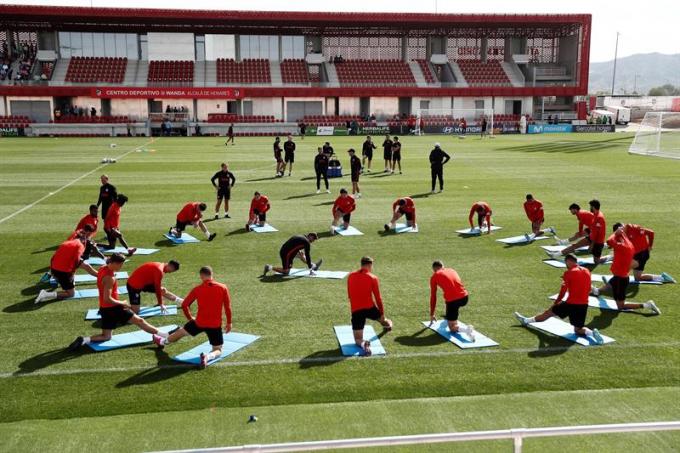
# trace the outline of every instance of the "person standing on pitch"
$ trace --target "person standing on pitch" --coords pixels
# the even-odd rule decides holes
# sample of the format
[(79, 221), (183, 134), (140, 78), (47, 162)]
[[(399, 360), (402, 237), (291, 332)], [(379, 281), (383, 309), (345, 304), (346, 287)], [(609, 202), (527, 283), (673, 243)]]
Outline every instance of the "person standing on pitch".
[(361, 258), (361, 268), (351, 273), (348, 278), (347, 285), (348, 296), (350, 304), (351, 316), (351, 322), (355, 344), (363, 350), (365, 356), (371, 356), (370, 341), (364, 341), (363, 331), (367, 319), (378, 321), (382, 326), (385, 331), (391, 331), (393, 327), (393, 322), (385, 317), (383, 301), (380, 293), (379, 278), (372, 273), (374, 260), (371, 257), (365, 256)]
[(333, 220), (330, 228), (331, 236), (336, 233), (336, 228), (341, 219), (343, 220), (343, 226), (345, 230), (349, 228), (350, 224), (351, 214), (356, 208), (356, 203), (354, 198), (350, 196), (345, 188), (340, 188), (340, 196), (335, 201), (332, 208)]
[(102, 266), (97, 273), (97, 285), (99, 301), (99, 311), (102, 329), (101, 334), (87, 337), (79, 336), (69, 345), (68, 350), (74, 352), (84, 345), (91, 343), (98, 343), (110, 340), (112, 336), (112, 331), (118, 327), (131, 323), (148, 333), (162, 337), (167, 337), (167, 333), (162, 332), (134, 313), (127, 301), (119, 300), (118, 286), (115, 277), (115, 273), (121, 270), (125, 260), (124, 256), (120, 254), (113, 254), (106, 265)]
[[(365, 168), (367, 172), (371, 172), (371, 165), (373, 157), (373, 150), (376, 149), (376, 145), (372, 141), (370, 134), (366, 139), (362, 146), (362, 172)], [(366, 162), (369, 164), (366, 166)]]
[(635, 251), (633, 243), (627, 238), (622, 225), (618, 224), (612, 235), (607, 239), (606, 243), (614, 252), (613, 259), (610, 269), (613, 275), (604, 287), (594, 290), (593, 293), (599, 295), (605, 288), (611, 288), (611, 292), (619, 310), (633, 310), (646, 308), (651, 310), (656, 316), (662, 313), (652, 300), (642, 303), (626, 303), (626, 292), (630, 281), (629, 272), (632, 264)]
[(488, 228), (488, 233), (492, 232), (491, 231), (491, 221), (492, 211), (489, 204), (483, 201), (478, 201), (472, 205), (469, 215), (469, 223), (471, 228), (474, 228), (473, 222), (473, 218), (476, 213), (477, 217), (477, 224), (481, 232), (485, 223)]
[(392, 147), (393, 143), (389, 134), (386, 134), (385, 139), (382, 145), (383, 149), (384, 165), (385, 163), (384, 173), (389, 173), (392, 169)]
[(347, 151), (350, 157), (351, 183), (352, 181), (352, 194), (354, 198), (361, 198), (361, 193), (359, 185), (359, 181), (361, 173), (362, 165), (360, 160), (355, 154), (355, 150), (351, 148)]
[(101, 206), (101, 212), (102, 220), (105, 220), (106, 216), (111, 205), (117, 198), (117, 191), (116, 187), (109, 183), (109, 179), (108, 175), (103, 174), (100, 178), (101, 184), (99, 192), (99, 196), (97, 202), (97, 207)]
[(181, 238), (184, 231), (188, 225), (192, 225), (196, 228), (199, 228), (205, 235), (208, 241), (212, 241), (216, 237), (217, 233), (210, 233), (207, 227), (202, 220), (203, 213), (207, 208), (207, 204), (200, 202), (191, 202), (184, 205), (177, 215), (176, 218), (176, 225), (174, 228), (170, 228), (168, 234), (173, 235), (177, 238)]
[(438, 288), (442, 289), (446, 306), (445, 319), (447, 320), (449, 331), (452, 333), (458, 332), (467, 334), (470, 339), (475, 342), (475, 333), (473, 325), (468, 325), (462, 330), (458, 323), (459, 313), (459, 309), (467, 304), (469, 299), (469, 294), (462, 282), (457, 272), (451, 268), (445, 268), (442, 261), (437, 260), (432, 263), (433, 274), (430, 279), (430, 325), (437, 321), (436, 316), (437, 292)]
[(273, 146), (274, 157), (276, 162), (276, 172), (275, 177), (283, 177), (284, 173), (285, 164), (282, 155), (282, 149), (280, 143), (280, 137), (276, 137)]
[[(221, 356), (224, 341), (222, 327), (222, 309), (226, 318), (225, 334), (232, 331), (232, 319), (231, 300), (228, 288), (225, 284), (219, 283), (213, 279), (213, 269), (209, 266), (205, 266), (200, 269), (199, 274), (202, 283), (192, 289), (182, 302), (182, 310), (188, 322), (168, 336), (152, 335), (153, 342), (160, 348), (175, 342), (188, 335), (193, 337), (203, 332), (207, 335), (211, 348), (211, 353), (200, 353), (200, 368), (205, 368), (209, 362)], [(195, 300), (198, 307), (196, 318), (191, 314), (190, 307)]]
[(435, 193), (436, 180), (439, 179), (439, 192), (443, 191), (444, 184), (443, 179), (443, 167), (451, 158), (446, 152), (441, 149), (440, 143), (435, 143), (433, 148), (429, 156), (429, 159), (431, 167), (431, 193)]
[(392, 142), (392, 162), (391, 173), (393, 174), (398, 164), (399, 170), (399, 174), (402, 174), (401, 161), (401, 154), (402, 146), (400, 142), (399, 143), (399, 138), (395, 136)]
[(227, 133), (228, 138), (225, 144), (225, 146), (228, 146), (231, 141), (232, 145), (235, 145), (233, 123), (229, 126)]
[(483, 139), (484, 137), (487, 133), (487, 124), (488, 126), (487, 120), (485, 116), (483, 116), (481, 120), (480, 129), (480, 139)]
[(409, 197), (398, 198), (393, 204), (392, 207), (393, 214), (389, 224), (385, 224), (384, 227), (385, 231), (388, 232), (396, 228), (396, 221), (404, 215), (406, 218), (406, 226), (417, 230), (416, 215), (416, 210), (414, 200)]
[(292, 135), (288, 135), (287, 141), (283, 144), (284, 152), (284, 163), (282, 169), (281, 175), (283, 176), (285, 174), (286, 168), (289, 164), (288, 170), (290, 178), (293, 166), (295, 159), (295, 155), (296, 145), (293, 139)]
[[(588, 300), (591, 287), (591, 272), (586, 268), (578, 265), (575, 255), (570, 254), (564, 257), (567, 268), (562, 277), (563, 282), (557, 298), (553, 305), (543, 313), (530, 318), (525, 317), (517, 312), (513, 314), (523, 326), (536, 322), (542, 322), (554, 316), (561, 318), (569, 317), (569, 321), (577, 335), (588, 337), (592, 338), (596, 344), (603, 344), (603, 339), (598, 330), (585, 327), (585, 323), (588, 307)], [(563, 303), (563, 299), (568, 294), (567, 300)]]
[(306, 263), (309, 270), (309, 275), (314, 275), (315, 271), (319, 269), (323, 261), (321, 258), (316, 264), (312, 264), (311, 251), (311, 244), (318, 239), (317, 233), (311, 232), (304, 236), (300, 235), (293, 236), (286, 241), (280, 249), (280, 255), (282, 267), (276, 267), (270, 264), (265, 264), (263, 273), (261, 277), (264, 277), (271, 271), (284, 275), (289, 275), (290, 271), (293, 266), (293, 262), (296, 257)]
[(314, 160), (314, 167), (316, 175), (316, 188), (317, 186), (316, 194), (320, 193), (320, 183), (322, 177), (325, 183), (326, 193), (330, 193), (328, 177), (329, 155), (324, 152), (322, 147), (318, 147), (317, 154)]
[(225, 163), (221, 163), (221, 170), (214, 174), (211, 180), (212, 185), (217, 191), (217, 200), (215, 208), (215, 219), (219, 219), (219, 210), (223, 199), (224, 201), (224, 218), (230, 218), (229, 213), (229, 205), (231, 190), (235, 184), (236, 179), (233, 173), (228, 170), (228, 165)]

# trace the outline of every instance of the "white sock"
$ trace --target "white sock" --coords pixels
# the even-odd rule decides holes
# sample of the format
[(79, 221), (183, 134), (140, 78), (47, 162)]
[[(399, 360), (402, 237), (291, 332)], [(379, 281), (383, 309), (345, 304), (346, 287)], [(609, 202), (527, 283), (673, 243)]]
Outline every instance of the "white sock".
[(176, 303), (181, 303), (183, 302), (183, 298), (179, 297), (176, 297), (175, 300)]
[(584, 327), (584, 331), (586, 336), (592, 336), (593, 333), (591, 329), (587, 328)]
[(207, 239), (208, 237), (209, 239), (210, 233), (207, 229), (206, 229), (205, 233), (204, 233)]
[(167, 332), (158, 331), (157, 334), (159, 336), (165, 339), (167, 339), (169, 335)]
[(643, 308), (648, 309), (652, 308), (651, 307), (651, 303), (649, 302), (645, 302), (641, 305), (643, 305)]
[(214, 359), (220, 356), (221, 355), (221, 351), (211, 351), (211, 352), (207, 354), (207, 360), (209, 361)]
[(531, 323), (536, 322), (536, 321), (535, 317), (531, 317), (529, 318), (525, 318), (527, 323)]
[(87, 345), (87, 344), (91, 343), (91, 337), (87, 336), (89, 337), (83, 337), (83, 345)]
[(653, 275), (653, 281), (656, 282), (663, 282), (663, 278), (659, 275), (655, 275), (654, 277)]
[(43, 300), (52, 300), (57, 299), (57, 292), (55, 291), (45, 292), (45, 299)]

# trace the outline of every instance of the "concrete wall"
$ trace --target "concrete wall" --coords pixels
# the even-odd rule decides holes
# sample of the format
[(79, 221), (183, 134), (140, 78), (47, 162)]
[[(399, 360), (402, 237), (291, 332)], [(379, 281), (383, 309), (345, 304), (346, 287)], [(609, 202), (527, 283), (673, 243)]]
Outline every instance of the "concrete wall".
[(0, 115), (4, 116), (8, 115), (7, 110), (7, 102), (5, 97), (4, 96), (0, 96)]
[(360, 97), (339, 97), (339, 115), (360, 115)]
[[(285, 119), (288, 117), (287, 106), (287, 101), (305, 101), (322, 102), (322, 112), (326, 112), (326, 98), (322, 97), (296, 97), (294, 98), (283, 98), (282, 111), (282, 118)], [(358, 108), (359, 98), (356, 98), (357, 102), (357, 110)], [(253, 105), (253, 109), (255, 110), (255, 105)], [(281, 98), (274, 98), (277, 99)]]
[(221, 113), (225, 114), (228, 113), (227, 101), (223, 99), (199, 99), (196, 104), (197, 106), (196, 117), (201, 121), (207, 121), (209, 113)]
[(253, 98), (252, 101), (253, 111), (253, 115), (273, 115), (277, 120), (284, 119), (283, 111), (284, 109), (283, 104), (280, 98)]
[(429, 101), (430, 105), (429, 106), (430, 109), (449, 109), (453, 108), (453, 98), (449, 97), (412, 97), (412, 114), (416, 114), (418, 109), (420, 109), (420, 101)]
[(147, 34), (148, 40), (148, 56), (149, 60), (195, 60), (195, 50), (194, 35), (191, 33), (162, 33), (152, 32)]
[(236, 59), (235, 36), (233, 35), (205, 35), (205, 40), (206, 60), (211, 61), (220, 58), (229, 58)]
[(391, 117), (399, 112), (399, 101), (398, 97), (370, 97), (370, 113), (375, 115), (379, 119), (387, 117)]
[(6, 115), (12, 115), (11, 108), (11, 101), (48, 101), (50, 104), (50, 111), (53, 112), (55, 107), (54, 102), (54, 98), (52, 97), (28, 96), (30, 97), (16, 97), (6, 96), (6, 104), (7, 108)]
[(111, 99), (111, 115), (116, 116), (127, 116), (133, 119), (138, 118), (144, 120), (148, 117), (148, 99)]

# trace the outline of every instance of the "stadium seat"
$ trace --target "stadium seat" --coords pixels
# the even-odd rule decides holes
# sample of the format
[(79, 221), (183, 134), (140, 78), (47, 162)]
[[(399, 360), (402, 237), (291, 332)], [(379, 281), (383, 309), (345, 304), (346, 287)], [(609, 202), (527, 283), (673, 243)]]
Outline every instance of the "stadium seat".
[(425, 79), (428, 84), (436, 83), (437, 81), (433, 73), (427, 60), (420, 59), (415, 60), (418, 64), (423, 74)]
[(186, 84), (193, 83), (194, 79), (194, 61), (153, 60), (149, 62), (147, 81), (153, 83), (175, 83)]
[(93, 83), (97, 82), (108, 83), (122, 83), (125, 75), (125, 71), (127, 67), (127, 57), (74, 57), (70, 59), (65, 78), (65, 82), (78, 83)]
[(411, 86), (415, 85), (415, 79), (411, 70), (408, 64), (401, 60), (391, 59), (393, 60), (346, 60), (334, 63), (339, 81), (343, 85), (358, 85), (391, 86), (398, 85), (407, 86)]
[(481, 60), (461, 59), (456, 61), (468, 85), (473, 86), (511, 86), (511, 82), (507, 76), (503, 68), (498, 60), (488, 60), (484, 64)]
[(217, 83), (224, 83), (253, 84), (271, 84), (270, 64), (268, 59), (245, 59), (240, 62), (230, 59), (217, 59)]
[(310, 79), (306, 63), (303, 59), (295, 59), (293, 60), (283, 60), (280, 65), (283, 84), (309, 84)]

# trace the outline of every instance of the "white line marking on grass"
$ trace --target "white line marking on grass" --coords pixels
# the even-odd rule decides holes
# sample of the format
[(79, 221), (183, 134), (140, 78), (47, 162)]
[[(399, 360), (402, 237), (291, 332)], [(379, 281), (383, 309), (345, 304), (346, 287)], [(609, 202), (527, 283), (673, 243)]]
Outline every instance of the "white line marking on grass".
[[(6, 221), (31, 208), (50, 197), (58, 193), (74, 184), (108, 165), (107, 163), (104, 163), (68, 183), (54, 191), (50, 192), (46, 195), (13, 213), (1, 219), (0, 220), (0, 225)], [(151, 140), (128, 151), (115, 158), (117, 161), (125, 157), (129, 154), (137, 150), (154, 142), (156, 138), (152, 138)]]
[[(407, 359), (425, 357), (434, 357), (461, 356), (477, 354), (524, 354), (532, 352), (548, 353), (562, 352), (572, 348), (571, 346), (565, 346), (541, 348), (485, 349), (440, 351), (388, 354), (384, 356), (360, 357), (333, 356), (329, 357), (308, 357), (242, 361), (223, 361), (216, 363), (210, 367), (232, 367), (265, 366), (296, 364), (303, 365), (307, 364), (339, 362), (347, 360), (376, 360)], [(176, 363), (153, 367), (145, 366), (80, 369), (54, 370), (40, 370), (33, 372), (24, 372), (20, 371), (0, 373), (0, 379), (40, 376), (54, 376), (101, 373), (139, 371), (154, 369), (172, 369), (194, 367), (190, 365)], [(660, 343), (622, 345), (618, 344), (610, 344), (605, 347), (608, 349), (639, 349), (671, 347), (680, 347), (680, 342), (664, 342)], [(572, 350), (585, 352), (588, 348), (574, 346)]]

